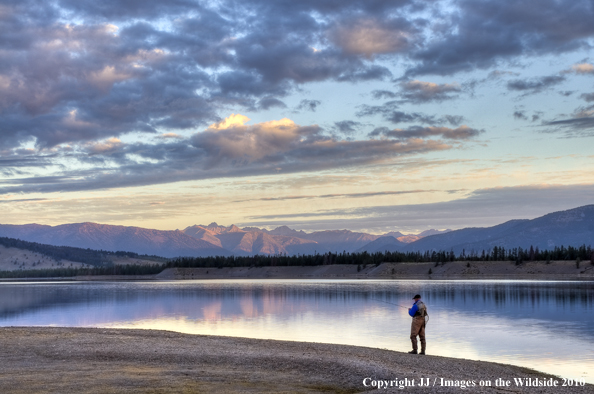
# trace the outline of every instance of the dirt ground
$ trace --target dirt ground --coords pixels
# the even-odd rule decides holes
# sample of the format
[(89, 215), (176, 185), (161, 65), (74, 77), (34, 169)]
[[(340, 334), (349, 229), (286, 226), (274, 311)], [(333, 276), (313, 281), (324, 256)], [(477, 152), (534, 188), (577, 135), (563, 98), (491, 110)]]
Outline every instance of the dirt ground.
[[(302, 393), (414, 392), (419, 393), (505, 393), (524, 392), (547, 393), (569, 392), (574, 393), (594, 393), (594, 386), (565, 388), (557, 387), (517, 388), (480, 387), (478, 382), (489, 380), (494, 385), (495, 379), (529, 378), (544, 381), (556, 378), (528, 369), (507, 365), (443, 357), (414, 355), (379, 349), (340, 345), (192, 335), (164, 331), (87, 328), (10, 328), (0, 328), (0, 392), (6, 393)], [(416, 385), (375, 391), (370, 382), (399, 380), (401, 384), (404, 378)], [(420, 377), (431, 383), (429, 387), (418, 387)], [(474, 381), (477, 386), (471, 386), (468, 381)], [(469, 384), (465, 390), (459, 384)]]

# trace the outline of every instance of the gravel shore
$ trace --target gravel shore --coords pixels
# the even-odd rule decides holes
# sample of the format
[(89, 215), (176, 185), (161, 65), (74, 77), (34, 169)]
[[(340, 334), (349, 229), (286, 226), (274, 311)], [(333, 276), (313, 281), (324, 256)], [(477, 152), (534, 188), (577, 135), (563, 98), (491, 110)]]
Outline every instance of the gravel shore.
[[(379, 349), (340, 345), (181, 334), (167, 331), (89, 328), (11, 327), (0, 329), (0, 392), (5, 393), (311, 393), (405, 392), (426, 393), (457, 393), (466, 392), (489, 393), (531, 392), (538, 393), (594, 393), (594, 386), (572, 387), (558, 387), (563, 383), (562, 379), (524, 368), (500, 364), (443, 357), (414, 355)], [(396, 380), (414, 381), (414, 386), (376, 390), (372, 382)], [(518, 387), (513, 378), (534, 383), (559, 382), (557, 387)], [(511, 381), (508, 387), (494, 387), (497, 378)], [(491, 381), (492, 387), (480, 387), (480, 381)], [(429, 387), (419, 387), (420, 378), (429, 383)]]

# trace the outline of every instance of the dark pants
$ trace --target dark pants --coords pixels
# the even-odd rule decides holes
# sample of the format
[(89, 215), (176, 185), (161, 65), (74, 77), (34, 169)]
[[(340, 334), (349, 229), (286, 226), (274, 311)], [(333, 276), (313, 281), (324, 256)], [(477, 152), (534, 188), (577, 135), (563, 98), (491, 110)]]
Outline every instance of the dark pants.
[(411, 336), (410, 336), (412, 344), (413, 350), (418, 350), (417, 341), (417, 336), (418, 334), (421, 344), (421, 351), (425, 351), (426, 347), (425, 334), (425, 320), (423, 316), (418, 316), (413, 318), (411, 326)]

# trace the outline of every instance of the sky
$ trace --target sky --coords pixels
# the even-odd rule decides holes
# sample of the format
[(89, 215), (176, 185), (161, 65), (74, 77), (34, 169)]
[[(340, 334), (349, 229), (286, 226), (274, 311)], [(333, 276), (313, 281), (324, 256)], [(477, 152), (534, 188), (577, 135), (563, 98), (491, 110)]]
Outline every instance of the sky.
[(302, 230), (347, 229), (378, 234), (393, 231), (416, 234), (422, 230), (490, 226), (512, 219), (537, 217), (552, 212), (594, 203), (594, 0), (464, 0), (454, 1), (416, 0), (221, 0), (217, 1), (169, 0), (72, 1), (0, 0), (0, 224), (49, 224), (90, 222), (171, 230), (213, 222), (271, 229), (283, 225)]

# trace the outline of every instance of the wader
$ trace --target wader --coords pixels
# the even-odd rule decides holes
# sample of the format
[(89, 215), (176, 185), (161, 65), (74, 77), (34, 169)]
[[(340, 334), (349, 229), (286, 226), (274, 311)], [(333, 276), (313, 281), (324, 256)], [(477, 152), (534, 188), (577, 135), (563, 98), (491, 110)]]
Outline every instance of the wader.
[(411, 339), (413, 350), (418, 351), (417, 340), (418, 335), (421, 343), (421, 353), (424, 353), (426, 348), (425, 333), (425, 317), (427, 314), (427, 310), (425, 305), (422, 301), (418, 301), (417, 305), (419, 309), (413, 318), (411, 326)]
[(425, 352), (426, 347), (425, 334), (425, 316), (415, 316), (412, 321), (411, 328), (411, 337), (410, 335), (413, 350), (418, 351), (417, 338), (417, 334), (420, 340), (421, 346), (421, 352)]

